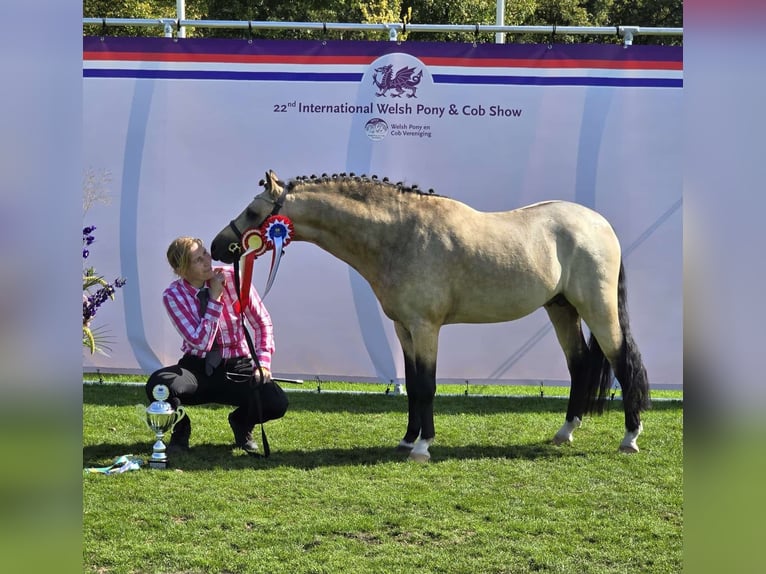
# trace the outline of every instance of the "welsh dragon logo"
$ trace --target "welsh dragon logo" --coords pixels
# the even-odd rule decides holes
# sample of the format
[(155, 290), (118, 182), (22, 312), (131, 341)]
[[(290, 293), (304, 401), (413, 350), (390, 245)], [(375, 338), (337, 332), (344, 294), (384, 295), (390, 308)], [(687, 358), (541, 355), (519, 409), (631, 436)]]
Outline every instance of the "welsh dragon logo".
[(391, 97), (401, 97), (404, 92), (410, 92), (406, 94), (408, 98), (416, 97), (417, 87), (421, 80), (423, 72), (422, 70), (415, 73), (416, 68), (407, 66), (400, 68), (394, 75), (393, 70), (393, 65), (390, 64), (375, 68), (373, 75), (373, 83), (379, 90), (375, 96), (384, 96), (391, 90)]

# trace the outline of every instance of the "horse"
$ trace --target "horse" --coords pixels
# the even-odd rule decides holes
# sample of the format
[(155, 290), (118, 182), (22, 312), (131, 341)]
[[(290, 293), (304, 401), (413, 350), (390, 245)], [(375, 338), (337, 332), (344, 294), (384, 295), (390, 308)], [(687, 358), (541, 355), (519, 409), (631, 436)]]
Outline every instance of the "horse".
[[(439, 330), (445, 324), (509, 322), (544, 307), (564, 354), (571, 381), (565, 421), (551, 440), (556, 445), (570, 443), (585, 414), (601, 414), (615, 376), (622, 390), (625, 434), (617, 450), (627, 453), (639, 452), (637, 438), (644, 428), (639, 414), (650, 407), (648, 376), (628, 322), (626, 281), (620, 245), (613, 227), (602, 215), (580, 204), (563, 201), (544, 201), (509, 211), (482, 213), (459, 201), (384, 178), (343, 174), (298, 177), (284, 182), (271, 170), (259, 184), (265, 188), (215, 237), (210, 247), (213, 259), (232, 264), (243, 255), (242, 235), (259, 226), (271, 215), (287, 216), (294, 226), (293, 240), (311, 242), (351, 266), (368, 282), (386, 316), (392, 320), (403, 352), (408, 413), (406, 432), (397, 447), (415, 461), (428, 462), (435, 433), (433, 404), (435, 393)], [(586, 343), (583, 321), (591, 333)]]

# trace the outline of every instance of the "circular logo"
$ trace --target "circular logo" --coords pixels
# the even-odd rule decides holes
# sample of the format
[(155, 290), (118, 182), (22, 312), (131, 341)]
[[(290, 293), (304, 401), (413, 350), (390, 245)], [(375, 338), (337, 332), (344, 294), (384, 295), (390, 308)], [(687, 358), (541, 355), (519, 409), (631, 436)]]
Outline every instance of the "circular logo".
[(152, 393), (155, 400), (160, 401), (164, 401), (168, 398), (170, 393), (169, 389), (166, 385), (162, 384), (157, 384), (153, 389)]
[(369, 140), (376, 141), (382, 140), (386, 136), (388, 129), (388, 124), (381, 118), (372, 118), (366, 122), (364, 128)]

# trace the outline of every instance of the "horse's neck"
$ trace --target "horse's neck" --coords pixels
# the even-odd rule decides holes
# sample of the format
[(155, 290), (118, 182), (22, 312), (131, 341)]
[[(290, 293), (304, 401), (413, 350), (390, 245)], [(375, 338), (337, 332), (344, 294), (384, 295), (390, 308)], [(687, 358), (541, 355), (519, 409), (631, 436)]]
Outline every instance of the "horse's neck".
[(397, 227), (391, 225), (395, 220), (395, 210), (389, 211), (382, 207), (376, 210), (367, 208), (361, 203), (332, 192), (310, 192), (289, 194), (285, 207), (286, 213), (294, 222), (296, 234), (296, 239), (313, 243), (357, 269), (366, 276), (365, 271), (372, 273), (380, 266), (371, 259), (380, 255), (382, 247)]

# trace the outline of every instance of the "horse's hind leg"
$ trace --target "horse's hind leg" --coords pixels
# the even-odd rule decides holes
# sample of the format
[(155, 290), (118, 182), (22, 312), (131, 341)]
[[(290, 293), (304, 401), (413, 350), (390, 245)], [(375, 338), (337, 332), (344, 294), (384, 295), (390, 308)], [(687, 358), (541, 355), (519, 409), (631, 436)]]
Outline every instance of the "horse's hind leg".
[[(617, 294), (616, 306), (605, 301), (600, 309), (590, 309), (586, 312), (581, 311), (586, 322), (590, 326), (593, 340), (591, 342), (591, 356), (601, 352), (608, 360), (621, 387), (625, 417), (625, 434), (619, 448), (621, 452), (634, 453), (639, 451), (637, 439), (643, 429), (639, 413), (650, 406), (648, 377), (639, 351), (630, 331), (627, 310), (626, 283), (622, 263), (620, 265), (616, 288)], [(595, 407), (600, 411), (605, 399), (603, 384)]]
[[(640, 412), (648, 407), (648, 378), (636, 345), (629, 331), (624, 332), (620, 344), (603, 335), (599, 338), (599, 333), (597, 329), (591, 332), (596, 340), (591, 341), (592, 352), (596, 352), (606, 339), (609, 342), (603, 352), (614, 370), (615, 376), (621, 387), (624, 411), (625, 431), (624, 437), (619, 446), (620, 451), (626, 453), (636, 453), (640, 451), (636, 440), (643, 430), (640, 416)], [(598, 400), (597, 412), (601, 411), (604, 398), (603, 388)]]
[(572, 432), (579, 427), (586, 407), (588, 364), (588, 349), (582, 331), (580, 318), (576, 309), (562, 296), (558, 296), (544, 306), (555, 330), (560, 345), (565, 355), (571, 380), (569, 399), (565, 422), (553, 438), (554, 444), (572, 443)]

